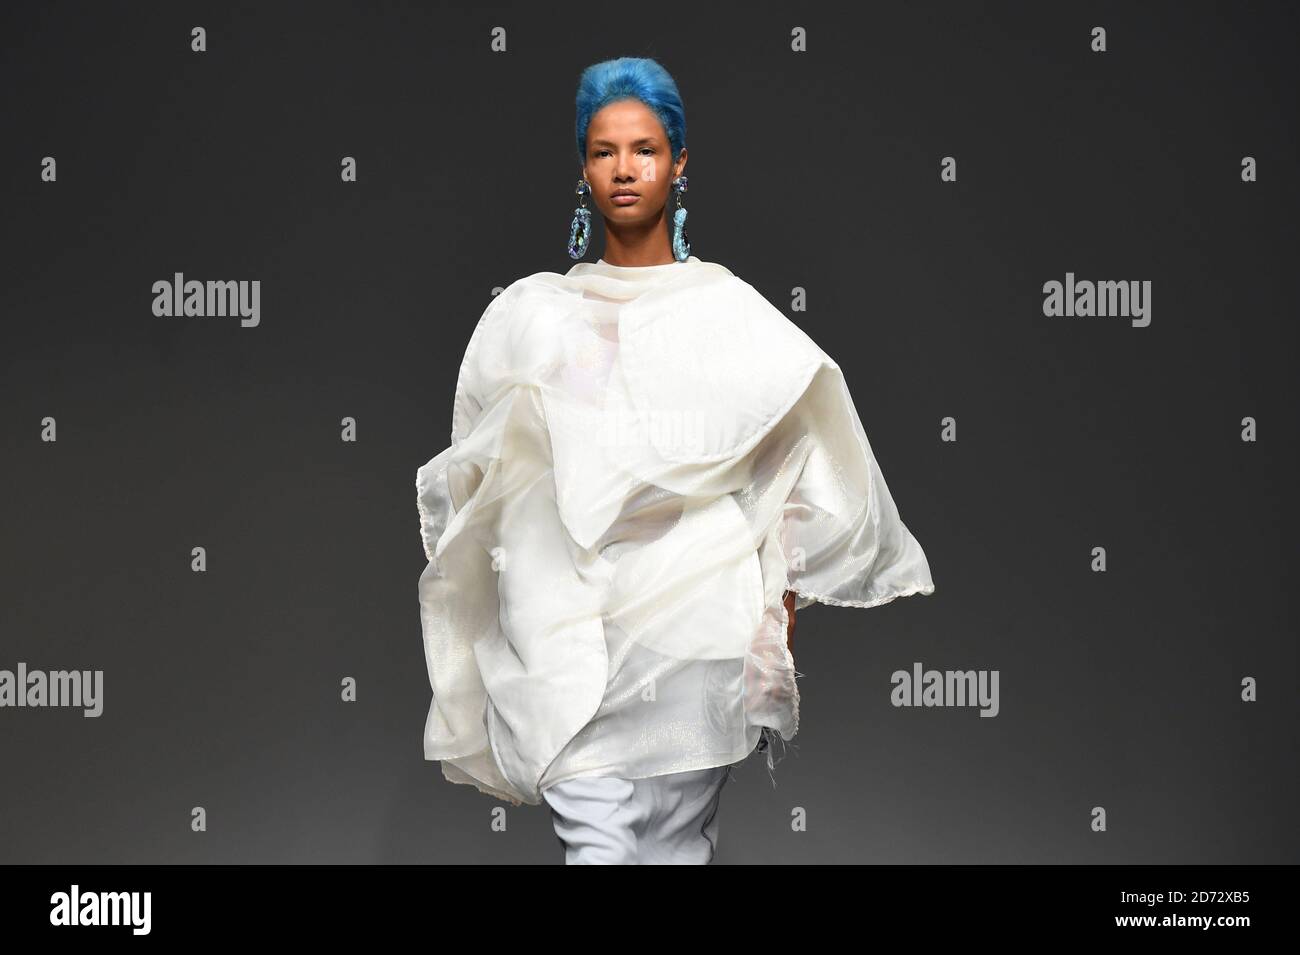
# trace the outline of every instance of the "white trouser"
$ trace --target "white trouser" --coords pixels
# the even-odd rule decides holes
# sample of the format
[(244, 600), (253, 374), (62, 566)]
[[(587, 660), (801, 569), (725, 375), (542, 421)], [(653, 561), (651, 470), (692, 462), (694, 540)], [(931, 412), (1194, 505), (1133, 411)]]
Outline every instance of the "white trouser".
[(555, 831), (565, 849), (565, 864), (709, 864), (713, 859), (718, 839), (718, 810), (722, 788), (729, 776), (730, 765), (637, 779), (594, 776), (571, 779), (554, 784), (541, 793), (550, 807)]

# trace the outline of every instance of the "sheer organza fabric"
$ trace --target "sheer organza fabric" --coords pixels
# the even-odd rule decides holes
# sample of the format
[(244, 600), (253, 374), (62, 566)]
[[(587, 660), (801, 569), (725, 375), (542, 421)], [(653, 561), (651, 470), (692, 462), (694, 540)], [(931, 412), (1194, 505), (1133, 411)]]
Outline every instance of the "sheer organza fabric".
[(419, 581), (420, 614), (432, 700), (424, 732), (425, 757), (441, 761), (445, 777), (516, 804), (540, 804), (543, 788), (585, 774), (637, 778), (729, 764), (747, 756), (763, 738), (790, 740), (799, 728), (799, 688), (786, 640), (785, 590), (797, 591), (797, 603), (868, 607), (935, 589), (923, 549), (901, 520), (837, 364), (751, 286), (722, 266), (692, 257), (684, 262), (640, 268), (581, 262), (566, 274), (539, 272), (512, 283), (488, 305), (467, 344), (455, 391), (450, 445), (417, 471), (417, 501), (427, 566)]

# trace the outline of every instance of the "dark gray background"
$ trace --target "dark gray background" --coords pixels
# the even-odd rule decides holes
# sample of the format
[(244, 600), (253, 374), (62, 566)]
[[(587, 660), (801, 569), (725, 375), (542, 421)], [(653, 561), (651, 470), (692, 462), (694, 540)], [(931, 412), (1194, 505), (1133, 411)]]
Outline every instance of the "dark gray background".
[[(807, 288), (809, 311), (790, 315), (841, 365), (902, 516), (928, 552), (937, 592), (869, 610), (815, 606), (800, 613), (794, 643), (803, 694), (801, 731), (772, 783), (753, 756), (725, 791), (718, 862), (1297, 862), (1296, 425), (1297, 17), (1291, 4), (826, 4), (695, 4), (682, 8), (517, 4), (169, 4), (6, 4), (3, 10), (4, 494), (2, 668), (104, 669), (106, 711), (0, 709), (0, 859), (12, 862), (561, 862), (545, 807), (508, 808), (508, 832), (489, 831), (492, 798), (447, 782), (420, 749), (429, 696), (415, 591), (424, 563), (413, 487), (416, 468), (448, 444), (455, 370), (492, 289), (539, 270), (562, 271), (576, 177), (573, 93), (583, 67), (616, 55), (655, 55), (676, 77), (686, 103), (693, 251), (748, 280), (788, 314), (791, 286)], [(918, 660), (935, 669), (999, 669), (1002, 711), (891, 708), (889, 674)], [(261, 279), (263, 321), (153, 317), (151, 284), (178, 271), (193, 279)], [(1077, 278), (1153, 281), (1153, 322), (1042, 316), (1042, 283)], [(809, 53), (788, 51), (793, 25), (809, 29)], [(358, 418), (360, 442), (339, 442), (341, 417)], [(58, 158), (58, 184), (38, 181), (42, 156)], [(208, 28), (208, 53), (189, 52), (191, 26)], [(1243, 155), (1259, 159), (1260, 182), (1239, 181)], [(1259, 678), (1259, 702), (1239, 701), (1242, 676)], [(489, 52), (492, 26), (508, 29), (509, 53)], [(1259, 419), (1258, 444), (1237, 439), (1245, 415)], [(358, 157), (359, 183), (338, 181), (345, 155)], [(1109, 53), (1089, 52), (1094, 25), (1108, 28)], [(938, 181), (944, 155), (958, 158), (958, 183)], [(208, 573), (189, 571), (192, 546), (208, 548)], [(58, 444), (38, 441), (45, 415), (58, 418)], [(357, 704), (338, 701), (345, 675), (360, 681)], [(189, 831), (192, 806), (207, 807), (209, 831)], [(1090, 550), (1107, 548), (1109, 572), (1090, 572)], [(1090, 832), (1090, 809), (1106, 807), (1109, 831)], [(940, 419), (952, 415), (960, 441), (940, 443)], [(790, 832), (791, 807), (807, 809), (808, 832)]]

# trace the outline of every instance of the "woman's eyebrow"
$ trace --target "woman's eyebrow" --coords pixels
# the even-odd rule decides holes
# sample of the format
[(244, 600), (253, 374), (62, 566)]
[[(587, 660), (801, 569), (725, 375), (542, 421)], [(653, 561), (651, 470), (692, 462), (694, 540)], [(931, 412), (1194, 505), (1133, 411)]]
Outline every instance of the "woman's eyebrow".
[[(635, 146), (646, 143), (654, 144), (657, 140), (653, 137), (644, 137), (634, 141), (631, 145)], [(593, 139), (591, 145), (604, 145), (613, 146), (617, 144), (610, 141), (603, 139)]]

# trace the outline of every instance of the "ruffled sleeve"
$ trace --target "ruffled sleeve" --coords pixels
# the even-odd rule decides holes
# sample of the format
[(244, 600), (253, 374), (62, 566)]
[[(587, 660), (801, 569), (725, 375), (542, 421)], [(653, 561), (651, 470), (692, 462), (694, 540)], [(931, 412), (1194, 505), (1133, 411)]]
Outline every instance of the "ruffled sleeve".
[(840, 368), (832, 363), (821, 367), (794, 410), (796, 431), (806, 437), (806, 453), (800, 474), (784, 505), (780, 540), (788, 565), (788, 589), (797, 592), (796, 608), (804, 608), (814, 602), (863, 608), (881, 605), (901, 596), (933, 593), (934, 585), (924, 550), (901, 518), (870, 445)]
[(492, 491), (499, 464), (500, 417), (508, 410), (506, 401), (491, 402), (483, 389), (484, 361), (490, 359), (484, 342), (504, 308), (501, 294), (488, 306), (472, 334), (460, 366), (453, 405), (451, 444), (416, 471), (416, 493), (421, 539), (428, 563), (419, 580), (420, 615), (429, 681), (433, 694), (424, 731), (424, 758), (443, 761), (444, 776), (453, 782), (472, 782), (483, 791), (515, 803), (520, 796), (500, 774), (492, 760), (484, 715), (489, 697), (475, 658), (475, 642), (497, 627), (498, 590), (491, 554), (484, 549), (478, 515)]
[(489, 402), (484, 388), (486, 352), (491, 351), (483, 345), (507, 311), (507, 292), (502, 292), (488, 304), (472, 332), (459, 366), (452, 408), (451, 444), (418, 469), (416, 477), (417, 503), (422, 543), (427, 559), (436, 563), (436, 548), (456, 513), (464, 508), (481, 485), (488, 456), (471, 454), (460, 446), (473, 431)]

